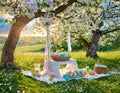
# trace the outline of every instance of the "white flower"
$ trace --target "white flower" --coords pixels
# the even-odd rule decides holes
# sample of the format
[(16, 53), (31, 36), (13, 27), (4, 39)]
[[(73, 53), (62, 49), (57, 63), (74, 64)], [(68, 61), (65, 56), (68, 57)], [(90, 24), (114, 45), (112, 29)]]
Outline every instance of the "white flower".
[(51, 21), (52, 23), (52, 18), (45, 18), (43, 21), (43, 25), (46, 25), (44, 26), (49, 25), (50, 25)]
[(0, 86), (4, 84), (2, 83), (0, 83)]
[(2, 0), (1, 3), (2, 4), (6, 4), (6, 1)]
[(53, 0), (46, 0), (46, 4), (50, 5), (51, 7), (53, 4)]
[(17, 92), (18, 93), (20, 93), (19, 89)]
[(27, 4), (30, 9), (37, 9), (37, 4), (35, 0), (27, 0)]

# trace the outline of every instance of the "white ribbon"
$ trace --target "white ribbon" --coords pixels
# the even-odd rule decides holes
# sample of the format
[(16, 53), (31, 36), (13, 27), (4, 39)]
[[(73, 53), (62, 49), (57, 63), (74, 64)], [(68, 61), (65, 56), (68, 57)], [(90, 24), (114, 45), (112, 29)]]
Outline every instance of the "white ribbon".
[(71, 47), (71, 39), (70, 34), (70, 30), (68, 30), (68, 37), (67, 41), (68, 47), (68, 52), (71, 52), (72, 48)]
[(44, 71), (47, 73), (51, 72), (50, 71), (49, 67), (50, 57), (50, 33), (49, 26), (47, 26), (47, 34), (46, 45), (45, 49), (44, 62)]

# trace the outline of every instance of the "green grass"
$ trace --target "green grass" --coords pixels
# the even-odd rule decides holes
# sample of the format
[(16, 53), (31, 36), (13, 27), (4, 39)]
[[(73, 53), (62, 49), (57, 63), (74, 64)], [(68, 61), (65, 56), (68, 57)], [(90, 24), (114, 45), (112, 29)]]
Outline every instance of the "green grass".
[[(44, 52), (45, 44), (41, 44), (39, 45), (35, 45), (21, 46), (17, 46), (15, 51), (26, 52)], [(0, 44), (0, 50), (2, 50), (3, 46), (3, 44)]]
[[(111, 76), (98, 79), (94, 80), (81, 79), (77, 80), (73, 80), (64, 82), (60, 82), (53, 84), (48, 84), (44, 82), (38, 81), (29, 77), (27, 77), (20, 73), (21, 68), (22, 69), (25, 70), (29, 70), (33, 72), (34, 72), (34, 69), (33, 64), (36, 63), (40, 63), (41, 65), (41, 69), (42, 71), (43, 63), (43, 53), (35, 52), (31, 52), (38, 49), (33, 49), (33, 46), (31, 46), (31, 51), (28, 50), (30, 50), (27, 46), (25, 47), (20, 47), (16, 50), (15, 55), (15, 63), (17, 67), (16, 69), (8, 70), (2, 69), (1, 67), (0, 74), (0, 93), (17, 93), (17, 91), (20, 91), (20, 93), (24, 93), (22, 92), (29, 93), (119, 93), (120, 91), (120, 74), (111, 75)], [(116, 51), (108, 52), (100, 52), (98, 53), (100, 57), (105, 61), (101, 63), (107, 64), (109, 71), (120, 71), (120, 50)], [(86, 66), (90, 66), (91, 69), (93, 69), (94, 65), (95, 64), (97, 60), (85, 57), (85, 53), (84, 51), (81, 51), (77, 52), (72, 52), (71, 55), (72, 58), (76, 59), (78, 64), (79, 68), (82, 68)], [(24, 52), (23, 52), (19, 52), (23, 50)], [(26, 52), (24, 51), (28, 51), (30, 52)]]
[(16, 49), (16, 51), (27, 52), (43, 52), (45, 47), (45, 44), (39, 44), (41, 45), (36, 45), (24, 46), (18, 46)]
[(0, 44), (0, 50), (2, 50), (3, 46), (3, 44)]

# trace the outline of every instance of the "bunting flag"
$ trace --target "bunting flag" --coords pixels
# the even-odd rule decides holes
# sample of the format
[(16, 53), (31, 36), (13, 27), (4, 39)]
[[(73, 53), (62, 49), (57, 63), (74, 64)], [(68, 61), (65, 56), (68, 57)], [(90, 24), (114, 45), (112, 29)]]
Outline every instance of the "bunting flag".
[(68, 52), (71, 52), (72, 48), (71, 47), (71, 41), (70, 30), (68, 30), (68, 37), (67, 41), (68, 47)]

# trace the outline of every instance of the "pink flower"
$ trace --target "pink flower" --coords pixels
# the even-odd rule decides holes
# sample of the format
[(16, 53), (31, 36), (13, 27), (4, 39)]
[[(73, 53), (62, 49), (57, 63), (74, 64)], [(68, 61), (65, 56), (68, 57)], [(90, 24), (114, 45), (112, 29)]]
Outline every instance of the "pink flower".
[(42, 76), (39, 74), (37, 74), (36, 77), (38, 77), (38, 78)]
[(53, 36), (51, 36), (51, 41), (55, 41), (55, 37)]
[(54, 78), (55, 77), (53, 72), (52, 74), (51, 72), (50, 77)]

